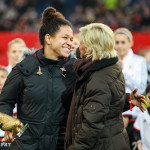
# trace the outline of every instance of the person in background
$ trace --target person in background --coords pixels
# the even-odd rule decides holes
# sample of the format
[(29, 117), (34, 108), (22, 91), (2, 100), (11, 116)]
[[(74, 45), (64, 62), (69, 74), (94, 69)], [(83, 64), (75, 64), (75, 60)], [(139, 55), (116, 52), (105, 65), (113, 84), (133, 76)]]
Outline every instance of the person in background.
[(148, 74), (147, 83), (150, 83), (150, 48), (148, 49), (144, 49), (139, 51), (138, 54), (138, 55), (142, 56), (146, 59), (147, 65), (147, 70)]
[(6, 80), (8, 75), (8, 71), (2, 66), (0, 66), (0, 95), (2, 90), (2, 89)]
[[(22, 57), (24, 49), (25, 48), (27, 48), (25, 43), (23, 39), (19, 38), (16, 38), (12, 40), (8, 43), (8, 60), (9, 64), (6, 68), (8, 72), (8, 74), (13, 70), (11, 69), (17, 65), (15, 64), (17, 64), (22, 61)], [(17, 117), (17, 107), (15, 104), (15, 107), (13, 111), (14, 118), (15, 117)]]
[(18, 138), (14, 139), (12, 132), (6, 131), (5, 132), (4, 142), (11, 142), (10, 150), (17, 150), (21, 149), (26, 150), (50, 150), (48, 149), (55, 150), (58, 138), (60, 127), (60, 123), (64, 116), (64, 108), (61, 101), (61, 96), (63, 92), (67, 88), (64, 82), (65, 74), (65, 69), (63, 68), (64, 58), (68, 57), (72, 46), (73, 36), (72, 26), (70, 22), (66, 20), (64, 16), (53, 7), (49, 7), (44, 10), (42, 17), (41, 26), (39, 32), (39, 36), (40, 42), (43, 48), (37, 51), (32, 55), (27, 56), (23, 61), (19, 63), (13, 68), (6, 81), (0, 96), (0, 111), (9, 115), (12, 115), (12, 110), (17, 102), (17, 118), (19, 118), (24, 125), (28, 122), (29, 126), (22, 136)]
[(9, 73), (10, 73), (12, 69), (17, 63), (21, 62), (21, 57), (23, 52), (22, 48), (26, 47), (26, 45), (24, 41), (25, 40), (20, 39), (22, 38), (17, 38), (15, 39), (14, 39), (8, 43), (8, 58), (9, 64), (6, 68), (8, 72)]
[(118, 56), (120, 64), (121, 64), (123, 73), (125, 78), (126, 84), (126, 92), (130, 92), (129, 93), (135, 89), (135, 88), (139, 88), (138, 89), (139, 94), (144, 94), (146, 88), (147, 82), (147, 71), (146, 60), (142, 57), (133, 53), (133, 51), (131, 48), (133, 44), (133, 38), (131, 32), (126, 28), (118, 28), (118, 29), (114, 31), (115, 39), (115, 48), (117, 51)]
[[(67, 129), (66, 134), (67, 136), (71, 130), (71, 135), (70, 139), (66, 138), (66, 142), (68, 150), (90, 150), (109, 149), (113, 150), (130, 149), (128, 136), (124, 128), (122, 116), (122, 112), (124, 107), (125, 101), (125, 84), (123, 74), (121, 68), (117, 62), (118, 60), (116, 50), (114, 49), (115, 43), (113, 32), (108, 26), (100, 23), (93, 23), (88, 25), (81, 28), (79, 33), (80, 45), (79, 47), (81, 59), (77, 59), (74, 64), (74, 69), (78, 77), (77, 79), (73, 97), (69, 114), (67, 124)], [(67, 144), (70, 140), (71, 143)]]
[[(150, 130), (150, 107), (148, 107), (144, 113), (140, 113), (137, 118), (133, 126), (134, 130), (134, 132), (135, 140), (137, 141), (138, 149), (139, 150), (149, 150), (150, 146), (150, 140), (149, 136)], [(148, 104), (150, 105), (150, 84), (148, 84), (146, 90), (146, 96)]]
[[(8, 75), (8, 71), (6, 70), (7, 69), (2, 66), (0, 66), (0, 95), (2, 90), (2, 89), (6, 80)], [(6, 143), (1, 142), (4, 136), (4, 130), (3, 132), (0, 128), (0, 150), (8, 150), (9, 145)]]
[(73, 51), (75, 53), (80, 44), (80, 41), (78, 36), (80, 36), (78, 34), (74, 34), (73, 39), (71, 51)]
[[(126, 92), (128, 92), (130, 93), (133, 89), (138, 88), (139, 95), (140, 94), (144, 94), (147, 83), (147, 70), (146, 61), (144, 58), (133, 53), (133, 51), (131, 48), (133, 44), (133, 40), (132, 33), (126, 28), (118, 28), (118, 29), (114, 31), (115, 41), (115, 48), (117, 51), (118, 56), (120, 64), (122, 68), (122, 71), (124, 75), (125, 80), (125, 84)], [(127, 128), (128, 136), (129, 134), (131, 148), (137, 147), (135, 140), (134, 142), (133, 131), (133, 124), (140, 111), (136, 106), (135, 108), (134, 106), (133, 111), (128, 111), (123, 113), (124, 118), (123, 116), (125, 127)]]

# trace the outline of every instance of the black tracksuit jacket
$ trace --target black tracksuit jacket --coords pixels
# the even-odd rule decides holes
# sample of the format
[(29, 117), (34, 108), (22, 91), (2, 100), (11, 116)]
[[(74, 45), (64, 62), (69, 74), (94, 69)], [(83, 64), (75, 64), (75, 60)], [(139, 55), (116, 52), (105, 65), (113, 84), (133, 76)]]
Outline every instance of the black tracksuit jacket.
[[(66, 88), (64, 81), (65, 76), (62, 67), (62, 60), (54, 60), (46, 59), (43, 54), (43, 50), (39, 50), (36, 54), (36, 56), (31, 55), (26, 57), (23, 61), (15, 66), (12, 71), (9, 75), (7, 79), (1, 94), (0, 97), (0, 111), (9, 115), (12, 115), (13, 109), (17, 102), (17, 118), (19, 118), (23, 124), (28, 123), (29, 127), (20, 138), (15, 139), (15, 141), (11, 144), (10, 149), (15, 150), (55, 150), (59, 132), (60, 124), (64, 116), (64, 108), (61, 101), (61, 97), (62, 93)], [(42, 73), (41, 75), (37, 74), (39, 70), (39, 65)]]

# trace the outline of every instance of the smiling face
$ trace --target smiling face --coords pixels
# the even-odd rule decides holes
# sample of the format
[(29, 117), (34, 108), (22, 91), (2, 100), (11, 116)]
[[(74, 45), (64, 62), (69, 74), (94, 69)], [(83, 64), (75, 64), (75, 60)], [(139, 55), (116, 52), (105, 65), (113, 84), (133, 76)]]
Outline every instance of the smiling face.
[(59, 30), (58, 29), (58, 33), (57, 31), (54, 37), (53, 37), (48, 34), (45, 36), (46, 42), (48, 46), (44, 48), (45, 52), (44, 53), (45, 57), (53, 59), (57, 59), (56, 60), (60, 58), (61, 57), (65, 58), (68, 57), (72, 46), (73, 37), (73, 33), (72, 29), (68, 26), (61, 26)]
[(117, 51), (119, 59), (120, 58), (124, 58), (128, 53), (128, 52), (132, 45), (132, 44), (131, 40), (130, 42), (128, 38), (125, 34), (116, 34), (115, 37), (115, 48)]

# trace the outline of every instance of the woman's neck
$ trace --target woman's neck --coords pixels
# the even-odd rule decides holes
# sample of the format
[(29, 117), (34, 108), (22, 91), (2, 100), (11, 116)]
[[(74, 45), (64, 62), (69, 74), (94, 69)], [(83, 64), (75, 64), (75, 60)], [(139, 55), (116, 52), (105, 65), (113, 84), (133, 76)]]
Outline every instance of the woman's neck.
[(49, 59), (56, 60), (58, 60), (58, 56), (56, 56), (56, 53), (52, 50), (48, 48), (50, 47), (45, 47), (44, 50), (44, 56)]
[(124, 60), (122, 59), (126, 56), (118, 56), (119, 60), (122, 61)]
[(14, 67), (15, 67), (16, 64), (11, 62), (8, 63), (11, 64), (12, 69)]

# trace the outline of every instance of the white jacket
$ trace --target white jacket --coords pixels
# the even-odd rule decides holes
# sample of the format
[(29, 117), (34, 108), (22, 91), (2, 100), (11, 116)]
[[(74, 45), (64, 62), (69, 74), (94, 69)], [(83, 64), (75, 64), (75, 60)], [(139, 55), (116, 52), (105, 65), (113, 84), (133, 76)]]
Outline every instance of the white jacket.
[[(141, 94), (145, 93), (145, 91), (147, 84), (147, 66), (145, 58), (142, 57), (133, 53), (132, 49), (130, 49), (127, 55), (124, 57), (123, 62), (123, 70), (122, 70), (124, 75), (126, 87), (126, 91), (127, 93), (131, 93), (135, 88), (138, 88), (138, 93)], [(132, 115), (133, 118), (136, 118), (138, 115), (140, 111), (138, 107), (135, 106), (132, 111), (129, 110), (123, 113), (123, 117), (124, 116)]]
[(126, 88), (126, 92), (128, 93), (132, 92), (135, 88), (138, 88), (138, 92), (139, 94), (143, 94), (145, 91), (147, 84), (147, 67), (146, 60), (144, 58), (133, 53), (132, 49), (130, 49), (127, 55), (124, 57), (123, 62), (123, 73), (125, 78)]
[(149, 136), (150, 130), (150, 115), (147, 110), (143, 113), (143, 112), (140, 113), (136, 120), (134, 124), (134, 128), (139, 131), (140, 131), (141, 138), (142, 142), (142, 149), (145, 150), (149, 150), (150, 146), (150, 140)]

